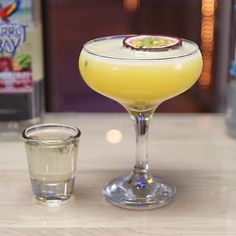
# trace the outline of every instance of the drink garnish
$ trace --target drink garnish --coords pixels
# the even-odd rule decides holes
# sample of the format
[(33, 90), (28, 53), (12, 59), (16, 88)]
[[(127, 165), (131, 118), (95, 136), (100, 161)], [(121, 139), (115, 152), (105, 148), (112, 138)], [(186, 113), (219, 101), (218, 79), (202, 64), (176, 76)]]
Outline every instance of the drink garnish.
[(141, 51), (166, 51), (166, 50), (179, 48), (182, 44), (182, 40), (180, 38), (167, 36), (157, 35), (134, 35), (136, 36), (131, 36), (124, 39), (123, 41), (123, 45), (128, 48)]

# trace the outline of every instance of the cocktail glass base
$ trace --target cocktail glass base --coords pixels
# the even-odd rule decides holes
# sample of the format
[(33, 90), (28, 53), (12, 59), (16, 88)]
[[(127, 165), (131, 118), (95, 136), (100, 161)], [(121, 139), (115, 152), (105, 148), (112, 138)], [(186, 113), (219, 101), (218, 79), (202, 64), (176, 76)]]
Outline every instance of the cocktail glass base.
[(128, 176), (121, 176), (114, 179), (104, 187), (103, 192), (106, 199), (113, 204), (119, 207), (130, 209), (139, 210), (147, 210), (162, 207), (168, 204), (172, 201), (175, 196), (176, 192), (176, 188), (160, 178), (156, 176), (143, 175), (141, 178), (140, 175), (132, 174)]

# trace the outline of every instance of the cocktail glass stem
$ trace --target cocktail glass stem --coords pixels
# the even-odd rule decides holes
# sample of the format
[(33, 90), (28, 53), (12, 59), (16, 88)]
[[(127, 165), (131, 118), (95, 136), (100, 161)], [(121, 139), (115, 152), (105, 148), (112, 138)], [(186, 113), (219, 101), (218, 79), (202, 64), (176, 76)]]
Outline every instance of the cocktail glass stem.
[(104, 187), (103, 192), (106, 198), (114, 204), (126, 208), (142, 210), (154, 208), (163, 206), (167, 204), (172, 200), (175, 195), (175, 188), (165, 181), (160, 178), (156, 176), (152, 176), (149, 172), (148, 163), (148, 134), (149, 124), (156, 107), (151, 109), (143, 111), (136, 111), (129, 109), (127, 109), (134, 123), (136, 135), (136, 160), (134, 168), (131, 174), (124, 176), (120, 176), (114, 179)]
[(135, 163), (133, 174), (137, 175), (141, 174), (142, 176), (147, 174), (148, 172), (148, 134), (150, 121), (155, 110), (156, 109), (152, 109), (144, 112), (135, 112), (130, 110), (129, 113), (134, 123), (136, 138), (136, 165)]

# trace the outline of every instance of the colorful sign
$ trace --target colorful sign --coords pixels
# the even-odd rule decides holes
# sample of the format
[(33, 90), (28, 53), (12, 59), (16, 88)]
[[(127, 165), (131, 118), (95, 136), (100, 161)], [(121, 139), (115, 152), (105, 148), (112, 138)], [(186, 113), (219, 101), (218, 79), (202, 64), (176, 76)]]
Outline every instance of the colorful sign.
[(33, 88), (32, 77), (32, 61), (30, 53), (26, 49), (30, 47), (30, 41), (28, 41), (27, 32), (30, 22), (32, 18), (32, 0), (26, 0), (23, 1), (19, 0), (2, 0), (0, 6), (0, 93), (25, 93), (32, 92)]

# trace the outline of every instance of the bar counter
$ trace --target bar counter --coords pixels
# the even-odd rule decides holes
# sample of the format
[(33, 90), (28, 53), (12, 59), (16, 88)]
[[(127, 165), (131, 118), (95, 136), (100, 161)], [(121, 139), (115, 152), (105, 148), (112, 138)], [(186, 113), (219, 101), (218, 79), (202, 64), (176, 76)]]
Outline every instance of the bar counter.
[(1, 152), (0, 163), (0, 235), (48, 235), (111, 236), (166, 235), (203, 235), (226, 236), (236, 235), (236, 140), (227, 135), (223, 115), (198, 114), (198, 115), (189, 114), (181, 115), (168, 114), (162, 115), (155, 114), (151, 122), (149, 138), (149, 160), (151, 172), (162, 177), (177, 187), (177, 192), (175, 200), (165, 207), (147, 211), (136, 211), (121, 209), (112, 205), (104, 200), (101, 191), (104, 184), (116, 176), (129, 173), (133, 167), (135, 151), (135, 141), (133, 125), (127, 114), (96, 114), (63, 113), (59, 114), (46, 114), (45, 122), (53, 122), (74, 125), (80, 128), (82, 133), (80, 143), (74, 195), (70, 201), (58, 207), (51, 207), (37, 203), (32, 196), (31, 187), (23, 141), (0, 141), (0, 148)]

